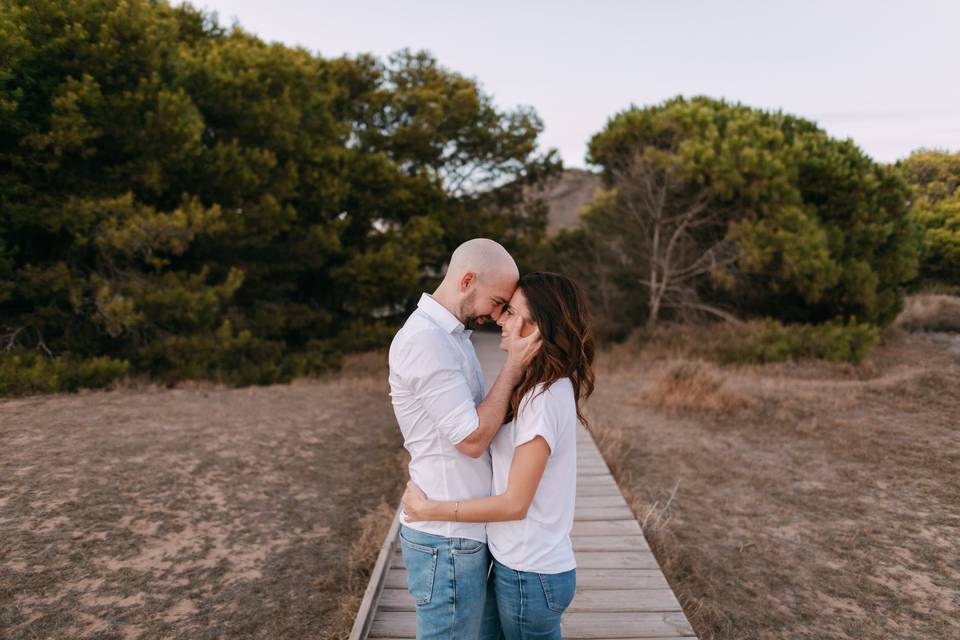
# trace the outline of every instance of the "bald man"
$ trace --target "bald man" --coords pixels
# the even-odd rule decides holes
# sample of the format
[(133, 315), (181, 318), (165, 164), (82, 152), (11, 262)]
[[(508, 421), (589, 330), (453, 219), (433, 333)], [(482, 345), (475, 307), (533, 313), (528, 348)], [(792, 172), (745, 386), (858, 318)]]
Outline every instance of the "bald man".
[[(396, 335), (389, 350), (389, 378), (393, 408), (411, 459), (408, 473), (430, 499), (455, 501), (491, 496), (492, 470), (488, 446), (503, 423), (512, 389), (518, 384), (523, 367), (540, 347), (539, 333), (508, 338), (508, 359), (489, 393), (485, 398), (482, 371), (466, 327), (497, 319), (516, 288), (520, 272), (510, 254), (494, 240), (479, 238), (465, 242), (452, 254), (444, 279), (433, 295), (423, 293), (416, 309)], [(484, 523), (438, 522), (406, 522), (401, 512), (401, 546), (408, 577), (408, 589), (416, 600), (418, 640), (477, 638), (484, 609), (489, 560)]]

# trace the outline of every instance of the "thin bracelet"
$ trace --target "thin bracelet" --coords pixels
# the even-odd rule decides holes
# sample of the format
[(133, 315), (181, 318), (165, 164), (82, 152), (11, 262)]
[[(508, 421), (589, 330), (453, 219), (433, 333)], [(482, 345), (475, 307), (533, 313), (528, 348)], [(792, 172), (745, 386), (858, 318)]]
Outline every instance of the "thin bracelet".
[(454, 521), (458, 521), (458, 513), (460, 501), (457, 501), (456, 504), (454, 514)]

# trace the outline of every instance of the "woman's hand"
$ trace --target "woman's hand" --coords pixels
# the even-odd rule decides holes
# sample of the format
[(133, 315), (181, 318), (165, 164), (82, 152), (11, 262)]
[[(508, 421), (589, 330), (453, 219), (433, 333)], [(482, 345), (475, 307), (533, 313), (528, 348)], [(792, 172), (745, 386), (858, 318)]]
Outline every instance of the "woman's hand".
[(408, 522), (422, 521), (427, 519), (424, 512), (427, 505), (428, 501), (423, 491), (411, 480), (407, 483), (405, 492), (402, 497), (403, 508), (406, 518), (404, 519)]

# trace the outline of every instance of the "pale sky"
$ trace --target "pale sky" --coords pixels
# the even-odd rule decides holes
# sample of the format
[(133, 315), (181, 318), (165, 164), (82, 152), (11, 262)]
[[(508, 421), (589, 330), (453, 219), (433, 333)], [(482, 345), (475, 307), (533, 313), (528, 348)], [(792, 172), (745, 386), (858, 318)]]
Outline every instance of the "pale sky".
[(565, 1), (407, 1), (195, 0), (195, 5), (218, 13), (222, 25), (237, 23), (266, 40), (301, 46), (327, 57), (368, 52), (382, 57), (405, 47), (430, 50), (443, 66), (477, 79), (499, 108), (532, 105), (545, 123), (541, 146), (558, 149), (567, 167), (585, 166), (586, 144), (612, 115), (632, 105), (653, 105), (678, 94), (719, 97), (757, 107), (784, 110), (816, 121), (833, 136), (852, 139), (874, 159), (889, 163), (922, 146), (960, 150), (960, 0), (861, 1), (695, 0), (569, 2)]

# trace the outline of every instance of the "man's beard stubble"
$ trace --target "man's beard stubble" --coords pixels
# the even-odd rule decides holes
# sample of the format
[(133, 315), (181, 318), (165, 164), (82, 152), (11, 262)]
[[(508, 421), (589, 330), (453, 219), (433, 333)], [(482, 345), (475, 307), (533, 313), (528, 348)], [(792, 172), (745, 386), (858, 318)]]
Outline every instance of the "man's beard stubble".
[(475, 308), (474, 301), (476, 297), (476, 290), (474, 290), (463, 300), (460, 306), (459, 313), (460, 318), (466, 329), (472, 330), (480, 326), (480, 319), (486, 320), (489, 316), (480, 316), (476, 313)]

